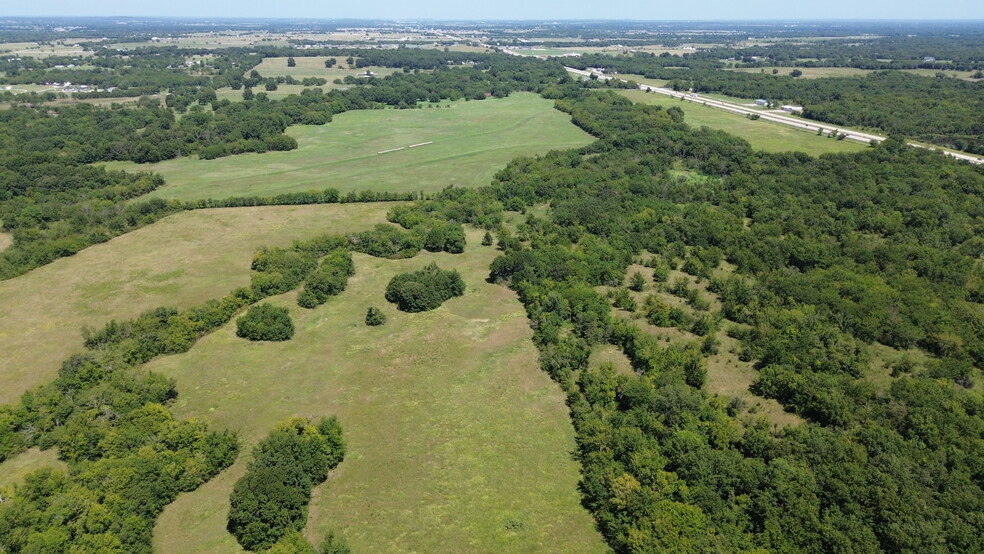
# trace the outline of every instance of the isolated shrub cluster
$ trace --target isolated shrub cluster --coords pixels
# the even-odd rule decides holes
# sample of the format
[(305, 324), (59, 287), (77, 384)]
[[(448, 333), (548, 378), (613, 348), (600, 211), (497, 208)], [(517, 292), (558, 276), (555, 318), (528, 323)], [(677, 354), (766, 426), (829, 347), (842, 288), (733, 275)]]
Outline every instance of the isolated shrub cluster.
[(444, 301), (457, 296), (461, 296), (464, 292), (464, 283), (457, 271), (440, 269), (435, 263), (431, 263), (419, 271), (399, 274), (393, 277), (387, 287), (385, 296), (387, 300), (396, 304), (401, 311), (410, 312), (420, 312), (429, 310), (439, 307)]
[(237, 336), (254, 341), (282, 341), (289, 340), (294, 335), (294, 327), (287, 308), (273, 306), (269, 302), (251, 307), (245, 315), (236, 320)]
[(332, 252), (325, 256), (316, 270), (309, 275), (305, 282), (303, 291), (298, 294), (298, 304), (305, 308), (313, 308), (326, 302), (329, 297), (334, 296), (345, 290), (349, 277), (355, 273), (354, 266), (351, 256), (347, 251), (340, 249)]

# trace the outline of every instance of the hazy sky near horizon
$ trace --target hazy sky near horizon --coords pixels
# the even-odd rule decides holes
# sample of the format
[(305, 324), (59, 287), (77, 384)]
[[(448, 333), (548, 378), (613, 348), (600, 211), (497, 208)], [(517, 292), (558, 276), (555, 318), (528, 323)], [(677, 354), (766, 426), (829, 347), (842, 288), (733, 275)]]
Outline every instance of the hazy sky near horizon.
[(738, 2), (731, 0), (621, 2), (611, 3), (595, 0), (501, 0), (485, 1), (451, 0), (377, 0), (370, 2), (321, 2), (309, 0), (171, 0), (163, 2), (143, 2), (131, 0), (49, 0), (37, 3), (11, 2), (0, 9), (0, 16), (152, 16), (170, 17), (303, 18), (328, 19), (351, 18), (381, 19), (530, 20), (600, 19), (641, 20), (729, 20), (880, 19), (951, 20), (984, 19), (984, 3), (979, 0), (953, 0), (946, 2), (927, 2), (923, 0), (904, 0), (865, 2), (854, 0), (832, 0), (808, 2)]

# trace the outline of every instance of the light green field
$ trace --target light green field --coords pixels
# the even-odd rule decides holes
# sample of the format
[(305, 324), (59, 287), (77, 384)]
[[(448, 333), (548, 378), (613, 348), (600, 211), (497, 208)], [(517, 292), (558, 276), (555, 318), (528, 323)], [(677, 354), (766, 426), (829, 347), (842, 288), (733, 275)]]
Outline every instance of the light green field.
[(854, 141), (840, 140), (817, 136), (814, 132), (801, 131), (794, 128), (760, 119), (753, 121), (744, 116), (705, 106), (699, 103), (684, 101), (660, 94), (631, 90), (619, 91), (634, 101), (667, 107), (678, 106), (684, 111), (686, 122), (692, 126), (704, 126), (725, 131), (745, 139), (755, 148), (771, 152), (800, 151), (815, 155), (826, 153), (854, 152), (866, 149), (866, 145)]
[[(357, 190), (434, 192), (452, 184), (462, 186), (479, 186), (488, 184), (495, 172), (515, 157), (588, 144), (594, 139), (570, 123), (569, 116), (554, 109), (551, 102), (533, 94), (513, 94), (507, 98), (453, 103), (447, 108), (408, 110), (364, 110), (341, 113), (325, 126), (292, 126), (286, 132), (298, 140), (299, 147), (294, 151), (236, 155), (209, 161), (186, 158), (142, 165), (129, 162), (105, 163), (108, 168), (159, 172), (168, 183), (149, 196), (187, 200), (236, 196), (270, 195), (331, 187), (343, 192)], [(404, 150), (381, 154), (377, 152), (400, 147)], [(426, 142), (433, 143), (413, 148), (405, 147)]]
[[(154, 360), (147, 368), (176, 379), (180, 397), (174, 407), (176, 415), (200, 417), (215, 427), (238, 430), (248, 451), (277, 421), (290, 416), (319, 417), (334, 414), (341, 420), (348, 448), (345, 460), (314, 493), (306, 534), (316, 542), (330, 529), (344, 537), (356, 552), (599, 552), (606, 549), (588, 513), (580, 506), (577, 490), (578, 467), (568, 454), (576, 447), (562, 392), (539, 368), (524, 310), (511, 290), (484, 282), (496, 250), (479, 245), (482, 232), (469, 230), (467, 251), (460, 255), (422, 253), (413, 259), (393, 261), (354, 254), (356, 273), (345, 292), (312, 311), (299, 308), (292, 292), (272, 300), (290, 309), (298, 333), (284, 343), (249, 343), (236, 337), (232, 323), (201, 340), (189, 353)], [(236, 464), (202, 489), (183, 495), (165, 510), (155, 529), (155, 550), (162, 552), (236, 552), (236, 541), (224, 530), (231, 488), (244, 469), (244, 456)], [(419, 268), (431, 261), (459, 271), (466, 283), (466, 294), (429, 313), (400, 313), (382, 297), (387, 283), (394, 274)], [(389, 318), (385, 325), (371, 328), (363, 324), (368, 305), (380, 307)]]
[[(91, 54), (86, 52), (80, 47), (74, 47), (75, 42), (69, 41), (63, 44), (56, 43), (53, 47), (46, 44), (42, 45), (36, 42), (18, 42), (0, 43), (0, 54), (8, 55), (27, 56), (35, 58), (45, 58), (51, 56), (85, 56)], [(90, 40), (92, 39), (78, 39), (78, 41)]]
[[(279, 84), (276, 91), (265, 91), (262, 85), (253, 89), (254, 94), (259, 93), (263, 93), (267, 95), (269, 99), (282, 99), (292, 94), (300, 94), (304, 89), (320, 88), (327, 90), (333, 86), (338, 88), (338, 85), (333, 85), (330, 83), (319, 87), (306, 87), (302, 85), (293, 85)], [(243, 100), (243, 89), (235, 90), (230, 87), (223, 87), (216, 90), (216, 95), (218, 100), (227, 99), (234, 102)]]
[(273, 34), (262, 32), (258, 33), (218, 32), (216, 33), (195, 33), (177, 37), (162, 37), (160, 41), (128, 42), (115, 43), (109, 46), (113, 48), (134, 49), (151, 46), (176, 46), (180, 48), (203, 49), (222, 49), (236, 47), (243, 47), (255, 45), (286, 47), (289, 43), (283, 34)]
[(736, 68), (732, 71), (747, 73), (759, 73), (771, 75), (774, 68), (778, 70), (778, 75), (787, 76), (795, 69), (802, 71), (801, 79), (808, 79), (832, 77), (861, 76), (871, 73), (871, 71), (862, 69), (845, 67), (822, 67), (818, 68), (810, 67), (765, 67), (763, 68), (753, 67), (751, 68)]
[(110, 319), (126, 320), (148, 309), (164, 305), (181, 308), (223, 296), (236, 287), (249, 285), (251, 257), (257, 247), (290, 244), (291, 240), (309, 238), (325, 232), (344, 232), (370, 228), (383, 220), (392, 203), (359, 204), (244, 208), (194, 211), (173, 215), (151, 225), (86, 249), (72, 257), (63, 258), (21, 276), (0, 282), (0, 404), (14, 403), (25, 390), (55, 378), (62, 361), (82, 348), (81, 326), (103, 327)]
[(402, 71), (401, 69), (372, 66), (363, 68), (351, 68), (346, 64), (344, 56), (336, 57), (337, 64), (331, 68), (326, 68), (324, 64), (328, 57), (295, 57), (296, 67), (287, 67), (287, 57), (266, 58), (254, 68), (262, 77), (292, 76), (296, 79), (300, 80), (307, 77), (318, 77), (327, 79), (330, 86), (334, 79), (343, 79), (347, 76), (357, 76), (364, 73), (368, 70), (380, 77)]
[[(800, 78), (812, 79), (817, 78), (853, 76), (863, 76), (876, 71), (856, 68), (842, 67), (766, 67), (764, 68), (736, 68), (731, 70), (748, 73), (763, 73), (771, 75), (773, 69), (778, 69), (778, 75), (787, 75), (796, 68), (803, 72)], [(978, 80), (972, 78), (976, 71), (940, 70), (930, 69), (904, 69), (899, 71), (930, 77), (934, 77), (940, 72), (947, 77), (971, 81)]]
[(23, 482), (23, 478), (28, 474), (40, 469), (49, 468), (67, 470), (67, 465), (58, 459), (56, 451), (52, 450), (42, 451), (36, 448), (31, 448), (0, 463), (0, 497), (7, 497), (10, 493), (11, 488)]
[(6, 248), (12, 244), (13, 240), (12, 235), (5, 233), (0, 232), (0, 253)]

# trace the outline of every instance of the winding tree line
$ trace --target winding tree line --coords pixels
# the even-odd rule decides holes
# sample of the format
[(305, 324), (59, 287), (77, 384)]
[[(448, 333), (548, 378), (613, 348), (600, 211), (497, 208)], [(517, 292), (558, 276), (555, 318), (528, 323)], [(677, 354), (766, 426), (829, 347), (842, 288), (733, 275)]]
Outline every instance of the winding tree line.
[(290, 532), (299, 533), (307, 522), (307, 509), (312, 489), (326, 480), (329, 472), (341, 462), (346, 452), (340, 425), (336, 417), (322, 419), (315, 425), (302, 418), (292, 418), (279, 423), (271, 433), (253, 449), (247, 472), (236, 483), (230, 498), (230, 510), (228, 516), (228, 528), (243, 548), (250, 551), (269, 550), (286, 537), (290, 540), (298, 540), (289, 536)]
[[(12, 552), (53, 551), (150, 552), (153, 524), (160, 512), (182, 492), (192, 491), (230, 465), (238, 454), (237, 437), (229, 431), (210, 432), (201, 421), (174, 419), (168, 408), (177, 396), (174, 381), (138, 368), (157, 356), (187, 352), (199, 338), (228, 322), (238, 311), (267, 297), (288, 292), (304, 284), (304, 291), (323, 291), (324, 272), (338, 273), (346, 279), (352, 274), (351, 259), (345, 250), (359, 241), (353, 236), (325, 235), (284, 248), (262, 248), (253, 256), (251, 286), (238, 288), (226, 296), (180, 312), (162, 306), (125, 323), (112, 321), (99, 331), (84, 330), (86, 352), (65, 360), (56, 380), (26, 392), (18, 404), (0, 406), (0, 462), (33, 446), (57, 449), (59, 457), (68, 463), (69, 472), (47, 469), (30, 474), (12, 496), (0, 500), (0, 548)], [(345, 450), (336, 420), (321, 420), (314, 435), (303, 422), (291, 420), (276, 429), (255, 451), (249, 473), (234, 489), (229, 527), (244, 547), (314, 552), (296, 531), (303, 526), (311, 488), (324, 481), (328, 471), (339, 463)], [(343, 543), (329, 534), (323, 551), (347, 551)]]

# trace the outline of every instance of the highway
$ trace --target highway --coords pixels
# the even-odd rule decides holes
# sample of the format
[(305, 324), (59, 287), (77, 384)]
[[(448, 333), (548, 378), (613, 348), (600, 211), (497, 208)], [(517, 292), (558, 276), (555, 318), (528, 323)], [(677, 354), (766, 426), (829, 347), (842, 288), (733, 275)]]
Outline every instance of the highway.
[[(738, 114), (745, 115), (757, 114), (761, 119), (797, 128), (806, 131), (844, 134), (846, 139), (867, 143), (885, 140), (884, 136), (829, 125), (817, 122), (752, 108), (734, 103), (715, 99), (691, 93), (684, 93), (661, 87), (645, 84), (639, 84), (639, 90), (656, 93), (678, 98)], [(967, 154), (938, 150), (944, 154), (976, 164), (984, 164), (984, 158)], [(593, 74), (600, 79), (608, 80), (614, 77), (595, 72), (566, 67), (567, 71), (580, 76), (589, 77)], [(937, 149), (914, 143), (907, 143), (913, 147), (920, 148)]]

